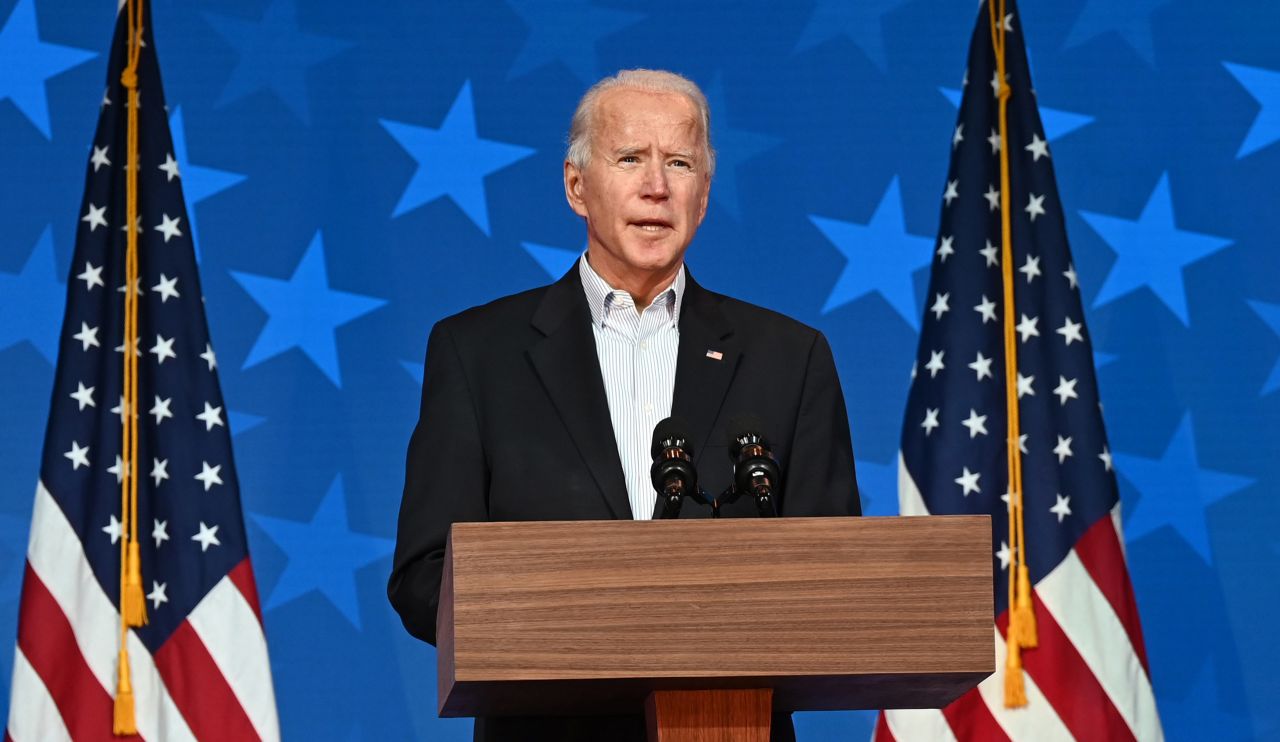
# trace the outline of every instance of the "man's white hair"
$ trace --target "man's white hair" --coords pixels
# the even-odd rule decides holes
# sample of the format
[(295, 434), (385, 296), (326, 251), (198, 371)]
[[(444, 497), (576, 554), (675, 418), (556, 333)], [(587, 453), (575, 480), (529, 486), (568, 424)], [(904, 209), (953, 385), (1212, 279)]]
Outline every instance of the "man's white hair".
[(596, 83), (585, 93), (574, 112), (569, 133), (566, 160), (580, 169), (586, 168), (590, 162), (592, 153), (592, 138), (595, 114), (599, 97), (605, 92), (615, 89), (633, 89), (663, 93), (673, 93), (683, 95), (695, 105), (701, 131), (708, 176), (713, 175), (715, 168), (715, 155), (710, 136), (710, 114), (708, 102), (703, 92), (694, 82), (678, 74), (664, 70), (630, 69), (621, 71)]

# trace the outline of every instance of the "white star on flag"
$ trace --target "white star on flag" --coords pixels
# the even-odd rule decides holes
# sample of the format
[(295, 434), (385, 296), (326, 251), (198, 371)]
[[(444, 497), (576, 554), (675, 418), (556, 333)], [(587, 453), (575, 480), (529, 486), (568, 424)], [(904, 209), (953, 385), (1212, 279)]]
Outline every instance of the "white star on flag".
[(82, 466), (89, 467), (90, 463), (87, 455), (89, 451), (89, 446), (80, 447), (77, 441), (72, 441), (72, 448), (63, 455), (70, 460), (73, 466), (73, 471), (77, 470)]
[(122, 524), (113, 513), (107, 525), (100, 530), (110, 536), (112, 545), (117, 543), (122, 534)]
[(161, 546), (162, 542), (169, 540), (169, 536), (167, 533), (167, 521), (157, 519), (153, 519), (153, 528), (152, 537), (156, 544), (157, 549)]
[(146, 595), (147, 599), (153, 601), (153, 606), (152, 610), (158, 609), (161, 603), (168, 602), (166, 591), (167, 583), (160, 583), (153, 580), (153, 588), (151, 592)]
[(926, 416), (921, 425), (925, 430), (927, 436), (931, 435), (934, 429), (940, 426), (939, 419), (940, 408), (930, 408), (926, 410)]
[(202, 461), (202, 471), (193, 477), (204, 484), (204, 491), (208, 492), (214, 484), (222, 485), (223, 481), (220, 477), (220, 473), (221, 465), (211, 466), (206, 461)]
[(207, 432), (215, 426), (223, 426), (224, 424), (221, 418), (222, 407), (213, 407), (208, 402), (204, 402), (204, 411), (196, 415), (196, 419), (205, 423)]
[(1038, 133), (1033, 133), (1033, 141), (1023, 149), (1033, 154), (1033, 162), (1039, 160), (1041, 156), (1050, 157), (1046, 140), (1041, 139)]
[(1021, 340), (1024, 343), (1031, 337), (1040, 335), (1038, 328), (1038, 317), (1032, 317), (1022, 314), (1020, 323), (1016, 327), (1017, 332), (1022, 335)]
[(943, 357), (946, 351), (931, 351), (931, 356), (929, 361), (924, 367), (930, 371), (931, 378), (936, 377), (938, 372), (945, 368)]
[(154, 481), (154, 486), (158, 487), (164, 479), (166, 481), (169, 477), (167, 470), (168, 459), (163, 459), (153, 458), (153, 467), (150, 474)]
[(162, 214), (162, 223), (153, 228), (157, 231), (161, 232), (164, 236), (164, 242), (167, 244), (170, 238), (183, 235), (179, 227), (180, 216), (171, 218), (166, 214)]
[(928, 311), (935, 312), (935, 319), (941, 319), (942, 315), (950, 309), (948, 304), (950, 293), (936, 294), (934, 305)]
[(107, 156), (109, 147), (100, 147), (94, 146), (92, 155), (90, 160), (96, 174), (101, 166), (110, 166), (111, 163)]
[(199, 532), (195, 535), (191, 537), (191, 540), (199, 542), (201, 546), (201, 551), (205, 553), (210, 545), (221, 545), (216, 535), (219, 525), (207, 526), (202, 520), (199, 524)]
[(97, 336), (98, 327), (89, 327), (86, 322), (82, 322), (80, 332), (72, 336), (73, 339), (78, 340), (82, 343), (82, 350), (86, 351), (91, 347), (96, 346), (100, 346)]
[(155, 395), (153, 406), (148, 414), (155, 416), (156, 422), (157, 427), (164, 419), (173, 417), (170, 407), (173, 398), (166, 398), (162, 399), (159, 395)]
[(1066, 345), (1070, 346), (1073, 341), (1078, 341), (1083, 342), (1084, 339), (1082, 333), (1083, 324), (1074, 322), (1068, 317), (1064, 319), (1064, 325), (1054, 332), (1063, 335)]
[(1064, 437), (1058, 434), (1057, 439), (1057, 443), (1052, 452), (1058, 456), (1059, 464), (1062, 464), (1066, 458), (1071, 457), (1073, 453), (1071, 448), (1073, 437)]
[(1064, 376), (1060, 376), (1059, 384), (1054, 390), (1054, 394), (1059, 396), (1060, 400), (1060, 405), (1065, 405), (1067, 399), (1078, 398), (1075, 388), (1078, 379), (1072, 379), (1068, 380)]
[(157, 333), (155, 345), (149, 351), (157, 356), (157, 365), (162, 365), (167, 358), (177, 358), (176, 354), (173, 350), (173, 345), (175, 338), (166, 339)]
[(157, 167), (166, 174), (166, 182), (170, 181), (175, 177), (179, 177), (179, 169), (178, 164), (171, 153), (167, 153), (165, 162)]
[(108, 223), (105, 217), (106, 206), (98, 207), (90, 202), (88, 211), (80, 220), (88, 223), (91, 232), (95, 231), (98, 226), (107, 227)]
[(967, 366), (976, 372), (978, 382), (985, 378), (994, 378), (991, 369), (993, 358), (985, 357), (979, 350), (976, 360), (972, 363)]
[(975, 410), (971, 408), (970, 415), (966, 420), (962, 421), (962, 425), (969, 429), (970, 438), (973, 438), (980, 434), (985, 436), (988, 432), (985, 426), (987, 415), (978, 415)]
[(983, 325), (989, 321), (995, 321), (997, 318), (995, 310), (997, 305), (993, 302), (984, 294), (982, 297), (982, 302), (973, 309), (981, 314)]
[(86, 261), (84, 271), (75, 277), (86, 282), (86, 290), (91, 290), (96, 286), (101, 286), (105, 288), (105, 284), (101, 276), (103, 268), (100, 266), (93, 266), (90, 262)]
[(1070, 497), (1057, 494), (1055, 505), (1048, 510), (1056, 515), (1059, 523), (1063, 521), (1065, 517), (1071, 515), (1071, 511), (1069, 505)]
[(956, 484), (959, 484), (963, 489), (963, 495), (967, 497), (971, 493), (981, 493), (978, 481), (980, 477), (980, 473), (976, 472), (970, 472), (967, 466), (963, 468), (963, 474), (954, 480)]
[(86, 387), (82, 382), (78, 382), (78, 387), (77, 391), (69, 395), (78, 402), (80, 411), (84, 410), (86, 406), (91, 407), (97, 407), (93, 397), (93, 393), (96, 387)]
[(1028, 284), (1030, 284), (1035, 277), (1042, 275), (1039, 265), (1039, 257), (1033, 257), (1028, 254), (1025, 265), (1018, 269), (1018, 270), (1026, 275)]
[(177, 277), (169, 278), (163, 273), (159, 274), (159, 283), (152, 287), (152, 291), (159, 292), (162, 303), (167, 303), (168, 298), (179, 298), (180, 295), (176, 288)]

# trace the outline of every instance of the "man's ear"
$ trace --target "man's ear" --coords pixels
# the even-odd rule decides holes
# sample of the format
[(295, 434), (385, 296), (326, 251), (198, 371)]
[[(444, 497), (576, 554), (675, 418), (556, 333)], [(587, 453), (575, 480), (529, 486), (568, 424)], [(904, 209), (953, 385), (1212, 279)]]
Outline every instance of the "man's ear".
[(583, 173), (577, 166), (566, 160), (564, 164), (564, 185), (566, 198), (572, 210), (581, 217), (586, 218), (587, 214), (583, 192), (584, 188)]

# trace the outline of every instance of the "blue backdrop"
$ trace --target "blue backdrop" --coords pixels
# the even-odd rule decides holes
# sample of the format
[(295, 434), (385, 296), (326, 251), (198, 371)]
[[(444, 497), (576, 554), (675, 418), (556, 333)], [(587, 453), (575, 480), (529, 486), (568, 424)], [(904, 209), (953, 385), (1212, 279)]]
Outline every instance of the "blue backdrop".
[[(416, 414), (425, 338), (434, 320), (490, 298), (547, 282), (565, 270), (584, 244), (583, 228), (562, 200), (562, 139), (575, 101), (593, 79), (624, 66), (666, 67), (691, 76), (709, 92), (720, 162), (707, 220), (688, 256), (701, 283), (787, 313), (822, 329), (832, 341), (845, 389), (867, 513), (896, 513), (896, 450), (975, 3), (945, 0), (732, 1), (606, 0), (349, 3), (335, 0), (156, 0), (153, 19), (173, 130), (230, 417), (285, 736), (294, 739), (469, 739), (470, 721), (435, 719), (435, 652), (407, 636), (384, 599), (406, 444)], [(1170, 739), (1280, 739), (1279, 617), (1280, 363), (1280, 43), (1280, 7), (1271, 0), (1059, 0), (1024, 3), (1022, 19), (1095, 347), (1105, 414), (1124, 499), (1127, 544), (1164, 725)], [(115, 13), (115, 0), (0, 0), (0, 584), (0, 639), (11, 640), (78, 208)], [(799, 714), (802, 738), (865, 739), (871, 714)], [(846, 242), (829, 242), (810, 219), (815, 215), (851, 224)], [(12, 654), (0, 651), (0, 698), (6, 698)], [(866, 280), (839, 281), (846, 269)]]

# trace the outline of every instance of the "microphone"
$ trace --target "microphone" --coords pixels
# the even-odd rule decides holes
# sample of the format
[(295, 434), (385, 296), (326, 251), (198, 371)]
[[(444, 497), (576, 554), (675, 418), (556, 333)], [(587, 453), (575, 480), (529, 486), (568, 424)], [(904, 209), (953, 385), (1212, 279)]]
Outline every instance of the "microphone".
[(734, 470), (734, 485), (737, 494), (749, 494), (755, 497), (758, 512), (761, 517), (773, 517), (777, 516), (776, 499), (780, 494), (781, 486), (780, 468), (763, 433), (763, 423), (756, 415), (742, 414), (730, 419), (727, 426), (729, 440), (728, 449)]
[(697, 474), (693, 464), (693, 450), (689, 442), (688, 427), (683, 419), (673, 416), (660, 421), (654, 428), (651, 450), (653, 461), (651, 468), (651, 480), (663, 504), (659, 519), (678, 519), (684, 496), (697, 497)]

